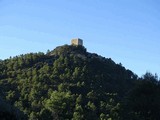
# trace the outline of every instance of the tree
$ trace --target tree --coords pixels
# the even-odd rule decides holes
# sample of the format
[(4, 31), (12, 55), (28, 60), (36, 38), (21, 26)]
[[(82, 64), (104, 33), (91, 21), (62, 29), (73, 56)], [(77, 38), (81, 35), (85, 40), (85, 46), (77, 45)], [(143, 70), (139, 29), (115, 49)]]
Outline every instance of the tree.
[(66, 118), (71, 119), (71, 117), (73, 113), (72, 107), (73, 105), (74, 99), (73, 94), (72, 96), (70, 92), (63, 92), (53, 91), (53, 93), (51, 95), (50, 99), (47, 100), (45, 106), (48, 110), (52, 112), (52, 113), (53, 118), (59, 119)]
[(141, 82), (140, 80), (137, 85), (131, 90), (125, 100), (123, 108), (124, 111), (123, 111), (125, 115), (123, 115), (123, 117), (125, 116), (129, 118), (127, 119), (147, 120), (158, 120), (160, 117), (160, 94), (159, 96), (160, 90), (160, 84), (159, 86), (156, 82), (155, 84), (155, 80), (152, 75), (150, 78), (148, 75), (148, 73)]
[(78, 104), (76, 104), (75, 109), (74, 111), (72, 120), (84, 120), (84, 112), (82, 106)]

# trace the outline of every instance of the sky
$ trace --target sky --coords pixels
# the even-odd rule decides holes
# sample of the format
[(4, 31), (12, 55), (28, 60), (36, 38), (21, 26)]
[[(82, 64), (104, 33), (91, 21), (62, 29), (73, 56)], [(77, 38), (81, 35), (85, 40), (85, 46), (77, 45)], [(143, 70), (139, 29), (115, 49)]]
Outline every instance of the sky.
[(0, 0), (0, 59), (4, 60), (12, 56), (34, 52), (42, 52), (46, 53), (47, 49), (52, 50), (56, 47), (66, 44), (70, 44), (71, 38), (79, 38), (83, 39), (84, 45), (87, 49), (88, 52), (95, 53), (107, 58), (110, 58), (117, 63), (121, 63), (126, 69), (130, 69), (139, 76), (141, 76), (147, 72), (156, 73), (160, 76), (160, 6), (160, 0)]

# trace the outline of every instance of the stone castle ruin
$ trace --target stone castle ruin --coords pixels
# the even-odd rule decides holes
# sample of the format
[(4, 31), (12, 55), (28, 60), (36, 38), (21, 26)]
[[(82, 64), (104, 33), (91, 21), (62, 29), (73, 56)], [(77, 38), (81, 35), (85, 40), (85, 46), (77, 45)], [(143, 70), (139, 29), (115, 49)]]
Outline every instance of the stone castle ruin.
[(76, 45), (76, 46), (80, 45), (83, 46), (83, 40), (79, 38), (75, 38), (77, 39), (72, 39), (71, 41), (71, 45)]

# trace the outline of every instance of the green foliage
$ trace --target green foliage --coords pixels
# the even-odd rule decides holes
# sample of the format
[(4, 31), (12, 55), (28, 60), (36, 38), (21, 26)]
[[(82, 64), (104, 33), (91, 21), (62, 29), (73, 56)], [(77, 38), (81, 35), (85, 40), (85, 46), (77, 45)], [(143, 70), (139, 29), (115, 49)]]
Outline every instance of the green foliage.
[(5, 120), (17, 120), (24, 119), (25, 120), (26, 118), (26, 116), (20, 111), (14, 107), (7, 103), (1, 98), (0, 99), (0, 119)]
[(153, 75), (150, 73), (146, 73), (142, 78), (138, 78), (133, 72), (124, 68), (121, 64), (117, 64), (111, 59), (105, 58), (93, 53), (88, 53), (83, 46), (73, 46), (65, 45), (56, 48), (52, 51), (48, 50), (46, 54), (40, 52), (38, 53), (32, 53), (18, 56), (4, 60), (0, 60), (0, 96), (6, 101), (1, 104), (2, 110), (0, 114), (1, 115), (6, 117), (6, 115), (11, 116), (16, 119), (45, 120), (62, 120), (66, 119), (71, 120), (141, 120), (145, 119), (152, 120), (158, 120), (160, 116), (159, 110), (160, 106), (159, 102), (160, 100), (159, 94), (160, 90), (160, 85), (158, 81), (158, 77)]
[(52, 114), (54, 119), (71, 118), (72, 114), (70, 114), (74, 111), (72, 109), (74, 105), (73, 102), (74, 104), (74, 96), (70, 94), (72, 93), (68, 92), (62, 92), (54, 91), (51, 95), (50, 99), (47, 100), (45, 104), (46, 109), (48, 109)]
[(77, 104), (76, 103), (75, 110), (74, 111), (72, 120), (83, 120), (84, 118), (84, 111), (81, 105)]
[[(148, 120), (158, 120), (160, 116), (160, 94), (159, 96), (160, 91), (160, 87), (159, 83), (154, 76), (150, 73), (146, 73), (143, 78), (143, 80), (137, 82), (136, 86), (130, 91), (126, 97), (125, 102), (123, 107), (124, 111), (125, 117), (128, 117), (128, 119)], [(127, 109), (127, 113), (126, 111)]]

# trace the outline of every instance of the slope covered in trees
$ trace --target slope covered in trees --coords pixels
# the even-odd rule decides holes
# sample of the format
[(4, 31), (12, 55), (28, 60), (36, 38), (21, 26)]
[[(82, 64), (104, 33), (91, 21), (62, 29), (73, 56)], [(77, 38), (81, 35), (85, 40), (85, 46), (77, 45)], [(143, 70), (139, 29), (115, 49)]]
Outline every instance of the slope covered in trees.
[(1, 105), (7, 108), (12, 108), (0, 111), (0, 115), (6, 116), (5, 110), (10, 116), (10, 111), (13, 111), (11, 115), (16, 116), (12, 119), (22, 119), (54, 120), (62, 120), (66, 119), (71, 120), (158, 120), (160, 113), (160, 102), (159, 104), (160, 96), (160, 87), (157, 76), (147, 73), (141, 78), (140, 78), (131, 71), (126, 69), (120, 64), (116, 64), (112, 59), (103, 57), (92, 53), (88, 53), (83, 46), (72, 46), (66, 45), (55, 48), (53, 51), (48, 51), (47, 54), (41, 53), (32, 53), (18, 56), (8, 59), (0, 61), (0, 96), (6, 103)]

